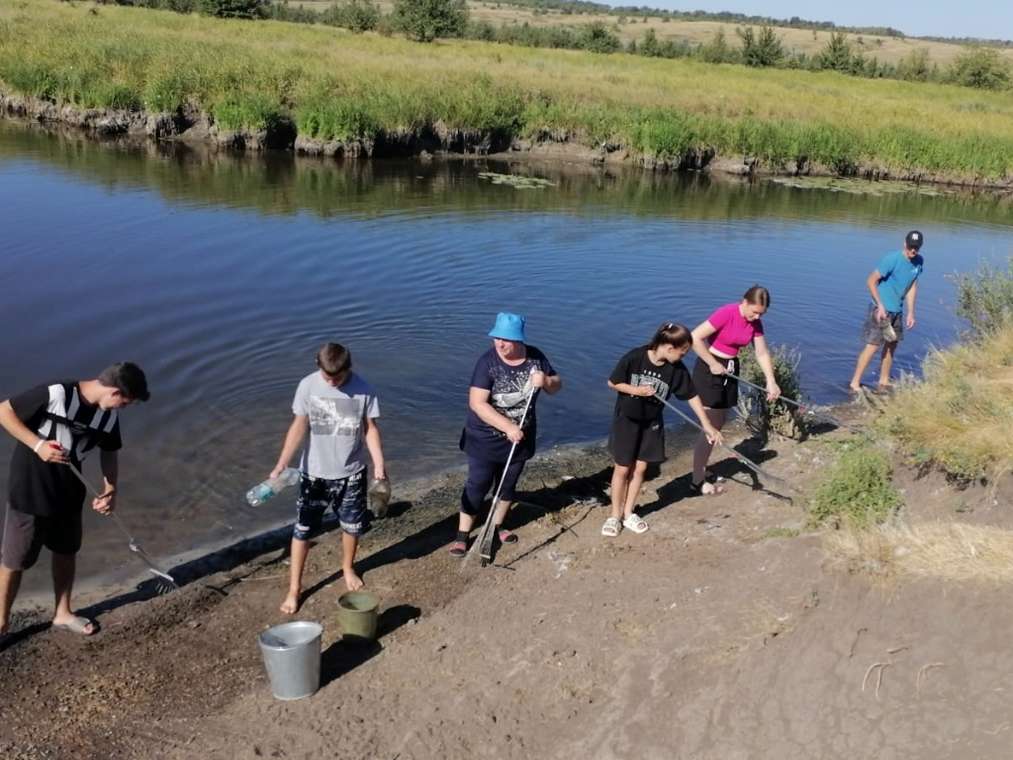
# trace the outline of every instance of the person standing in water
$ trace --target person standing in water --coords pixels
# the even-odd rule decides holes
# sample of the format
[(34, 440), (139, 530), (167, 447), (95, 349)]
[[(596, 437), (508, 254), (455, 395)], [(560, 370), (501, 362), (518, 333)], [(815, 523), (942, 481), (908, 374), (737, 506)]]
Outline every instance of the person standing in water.
[[(692, 378), (713, 427), (720, 430), (725, 423), (728, 410), (736, 406), (738, 399), (738, 382), (726, 373), (740, 374), (739, 350), (753, 343), (757, 361), (765, 377), (768, 402), (777, 399), (781, 392), (776, 380), (772, 361), (766, 342), (761, 318), (770, 307), (770, 295), (766, 288), (755, 285), (747, 290), (739, 302), (727, 304), (719, 308), (693, 330), (693, 347), (698, 356)], [(706, 468), (714, 444), (701, 432), (695, 448), (691, 489), (695, 494), (713, 496), (725, 491), (716, 478)]]
[(709, 441), (723, 442), (722, 434), (712, 426), (687, 370), (681, 361), (692, 347), (692, 335), (686, 326), (668, 321), (659, 327), (649, 343), (629, 351), (620, 359), (608, 380), (608, 387), (618, 393), (609, 440), (609, 449), (615, 462), (611, 485), (611, 511), (601, 530), (603, 536), (616, 537), (623, 528), (637, 534), (648, 531), (648, 524), (633, 511), (649, 464), (663, 462), (666, 457), (662, 400), (673, 395), (687, 402), (699, 419)]
[[(536, 409), (537, 397), (542, 390), (551, 395), (561, 390), (562, 381), (547, 358), (538, 348), (526, 344), (525, 318), (501, 311), (488, 335), (492, 338), (492, 347), (480, 356), (473, 370), (469, 391), (469, 409), (459, 445), (468, 457), (468, 475), (461, 497), (458, 531), (448, 550), (453, 557), (463, 557), (467, 554), (469, 537), (475, 521), (493, 484), (502, 480), (499, 503), (493, 521), (499, 543), (514, 543), (518, 538), (501, 526), (515, 498), (515, 487), (525, 464), (534, 454), (537, 430)], [(518, 445), (508, 468), (506, 464), (513, 444)], [(522, 427), (520, 422), (530, 395), (530, 406)]]
[[(915, 327), (915, 305), (917, 294), (917, 280), (923, 270), (924, 262), (920, 252), (924, 239), (921, 232), (914, 230), (906, 235), (903, 249), (885, 255), (866, 279), (866, 285), (872, 299), (862, 330), (862, 339), (865, 344), (857, 359), (854, 373), (849, 386), (852, 393), (862, 392), (861, 379), (877, 351), (882, 351), (879, 380), (877, 390), (882, 393), (891, 390), (890, 374), (896, 349), (904, 334), (905, 327), (909, 330)], [(907, 308), (906, 320), (904, 314), (905, 303)]]
[(337, 515), (342, 535), (342, 573), (347, 590), (354, 591), (365, 585), (353, 566), (359, 540), (370, 528), (366, 499), (367, 452), (372, 462), (374, 479), (386, 479), (383, 449), (377, 420), (380, 415), (377, 394), (366, 381), (353, 372), (350, 352), (339, 343), (327, 343), (320, 348), (316, 357), (317, 370), (303, 378), (296, 391), (292, 409), (294, 415), (271, 478), (278, 478), (305, 441), (300, 464), (301, 474), (297, 504), (297, 517), (292, 536), (289, 587), (280, 609), (284, 614), (294, 614), (300, 607), (303, 574), (311, 540), (320, 530), (325, 512), (329, 507)]

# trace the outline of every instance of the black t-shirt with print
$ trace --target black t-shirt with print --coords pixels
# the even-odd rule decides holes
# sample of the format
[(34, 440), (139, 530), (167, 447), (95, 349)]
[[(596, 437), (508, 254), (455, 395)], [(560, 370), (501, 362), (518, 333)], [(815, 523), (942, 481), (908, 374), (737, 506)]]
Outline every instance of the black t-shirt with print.
[[(547, 376), (553, 376), (557, 374), (546, 356), (534, 346), (526, 346), (526, 360), (518, 366), (511, 366), (500, 359), (495, 348), (491, 348), (480, 357), (475, 366), (469, 386), (489, 390), (489, 402), (497, 412), (519, 424), (531, 388), (530, 373), (535, 370), (543, 372)], [(512, 444), (505, 434), (485, 423), (469, 407), (461, 448), (471, 456), (493, 462), (506, 462)], [(536, 404), (539, 392), (535, 392), (523, 426), (524, 438), (515, 451), (515, 462), (530, 458), (534, 454), (537, 431)]]
[[(70, 454), (71, 461), (80, 469), (82, 461), (96, 448), (112, 452), (122, 447), (117, 410), (104, 410), (85, 401), (75, 381), (64, 381), (35, 387), (10, 399), (14, 413), (26, 426), (43, 439), (59, 442)], [(42, 516), (57, 516), (81, 509), (85, 495), (85, 488), (66, 465), (43, 462), (28, 446), (17, 443), (11, 459), (9, 485), (9, 504), (12, 509), (24, 513)]]
[[(660, 366), (653, 364), (648, 355), (648, 347), (644, 345), (634, 349), (625, 354), (618, 362), (609, 379), (614, 384), (626, 383), (635, 386), (650, 386), (654, 391), (656, 396), (666, 399), (673, 394), (681, 400), (688, 400), (697, 395), (689, 372), (681, 361), (671, 364), (665, 362)], [(652, 420), (662, 417), (663, 404), (656, 398), (633, 396), (619, 392), (615, 407), (615, 414), (636, 420)]]

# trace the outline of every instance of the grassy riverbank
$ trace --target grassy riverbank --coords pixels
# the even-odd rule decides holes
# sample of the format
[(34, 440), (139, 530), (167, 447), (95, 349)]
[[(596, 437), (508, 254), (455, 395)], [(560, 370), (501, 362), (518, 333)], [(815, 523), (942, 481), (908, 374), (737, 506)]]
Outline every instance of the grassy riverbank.
[(804, 157), (841, 173), (872, 164), (907, 173), (931, 173), (957, 179), (1001, 179), (1013, 173), (1013, 95), (980, 93), (957, 87), (854, 79), (835, 74), (763, 70), (636, 57), (534, 49), (473, 42), (447, 42), (426, 46), (399, 39), (284, 23), (228, 21), (122, 7), (76, 5), (40, 0), (34, 3), (6, 2), (0, 7), (0, 80), (7, 91), (79, 106), (167, 112), (184, 106), (210, 113), (222, 128), (259, 130), (290, 118), (300, 135), (326, 140), (371, 140), (382, 134), (408, 134), (436, 126), (473, 135), (562, 140), (628, 150), (637, 155), (674, 161), (695, 150), (756, 157), (776, 166)]

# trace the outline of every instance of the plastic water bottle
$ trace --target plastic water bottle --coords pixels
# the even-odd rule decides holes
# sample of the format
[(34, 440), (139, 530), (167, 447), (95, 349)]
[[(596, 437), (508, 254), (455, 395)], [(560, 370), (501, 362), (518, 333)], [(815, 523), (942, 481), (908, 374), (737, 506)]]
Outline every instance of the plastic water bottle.
[(368, 490), (370, 509), (377, 519), (381, 519), (385, 517), (387, 513), (391, 492), (389, 480), (385, 479), (373, 479)]
[(298, 469), (289, 467), (285, 469), (275, 478), (269, 478), (248, 491), (246, 495), (246, 500), (250, 506), (257, 507), (272, 498), (285, 488), (300, 482), (300, 473)]

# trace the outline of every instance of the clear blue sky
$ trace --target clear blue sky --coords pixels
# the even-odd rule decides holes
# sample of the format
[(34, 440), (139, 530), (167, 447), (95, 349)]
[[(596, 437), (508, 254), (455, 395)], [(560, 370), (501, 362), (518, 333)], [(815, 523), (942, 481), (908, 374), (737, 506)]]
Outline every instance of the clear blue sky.
[(701, 10), (713, 12), (726, 11), (780, 18), (800, 17), (808, 20), (831, 21), (837, 24), (855, 26), (890, 26), (910, 35), (918, 35), (1013, 39), (1013, 0), (965, 0), (961, 2), (938, 0), (917, 3), (904, 0), (897, 2), (884, 2), (880, 0), (849, 0), (845, 2), (832, 2), (828, 0), (692, 0), (686, 3), (675, 0), (605, 0), (614, 5), (641, 5), (681, 11)]

